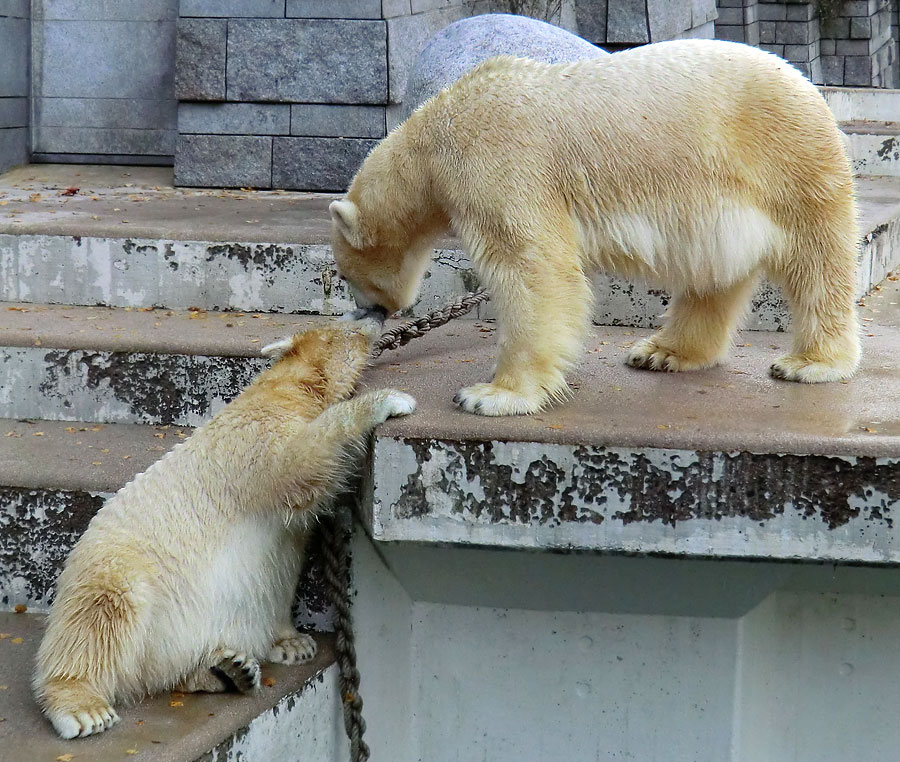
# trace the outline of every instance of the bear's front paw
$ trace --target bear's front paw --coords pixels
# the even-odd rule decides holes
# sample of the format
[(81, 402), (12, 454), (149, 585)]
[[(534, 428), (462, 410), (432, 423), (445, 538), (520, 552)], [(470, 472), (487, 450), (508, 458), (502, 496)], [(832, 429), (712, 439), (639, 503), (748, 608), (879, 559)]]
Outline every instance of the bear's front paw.
[(416, 401), (411, 395), (397, 390), (390, 390), (376, 410), (376, 423), (381, 423), (392, 417), (400, 417), (408, 415), (414, 412), (416, 408)]
[(290, 664), (289, 665), (306, 663), (314, 658), (317, 652), (317, 645), (314, 639), (307, 634), (295, 633), (294, 635), (277, 640), (268, 653), (267, 660), (272, 663)]
[(104, 702), (94, 705), (87, 705), (75, 711), (51, 713), (50, 719), (58, 734), (64, 739), (71, 739), (77, 737), (84, 737), (103, 732), (119, 722), (119, 716), (112, 707)]
[(479, 383), (460, 390), (454, 398), (454, 402), (464, 410), (471, 413), (487, 416), (527, 415), (539, 412), (544, 407), (545, 399), (539, 395), (526, 395), (489, 383)]

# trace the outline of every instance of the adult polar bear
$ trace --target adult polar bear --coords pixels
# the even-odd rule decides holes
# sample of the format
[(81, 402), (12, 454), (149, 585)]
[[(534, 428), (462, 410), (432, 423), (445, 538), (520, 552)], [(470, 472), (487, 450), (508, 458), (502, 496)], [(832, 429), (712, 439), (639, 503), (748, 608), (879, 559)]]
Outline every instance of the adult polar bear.
[(566, 393), (565, 371), (577, 358), (592, 310), (589, 271), (600, 268), (622, 276), (643, 278), (669, 289), (675, 297), (663, 329), (632, 347), (627, 363), (639, 368), (674, 371), (711, 367), (725, 358), (734, 331), (762, 272), (781, 285), (792, 308), (793, 350), (770, 367), (776, 378), (810, 383), (846, 379), (857, 369), (860, 351), (855, 303), (857, 232), (851, 172), (842, 137), (823, 98), (799, 72), (779, 58), (746, 45), (720, 41), (690, 40), (653, 44), (600, 59), (553, 65), (506, 57), (490, 59), (424, 104), (372, 151), (357, 174), (345, 198), (331, 204), (335, 261), (361, 306), (400, 310), (414, 301), (435, 238), (450, 228), (459, 236), (496, 305), (500, 319), (500, 351), (493, 381), (461, 389), (455, 400), (468, 411), (486, 415), (532, 414)]

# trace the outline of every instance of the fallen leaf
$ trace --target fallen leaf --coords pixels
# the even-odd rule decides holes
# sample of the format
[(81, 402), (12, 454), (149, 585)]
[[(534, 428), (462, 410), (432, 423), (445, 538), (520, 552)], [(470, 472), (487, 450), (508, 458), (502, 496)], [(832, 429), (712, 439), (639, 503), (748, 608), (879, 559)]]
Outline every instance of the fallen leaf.
[(29, 196), (29, 201), (34, 202), (40, 201), (42, 197), (40, 193), (34, 193)]
[(273, 687), (277, 682), (275, 678), (270, 677), (266, 677), (262, 679), (263, 686), (264, 685), (267, 687)]
[(22, 644), (24, 641), (22, 637), (15, 637), (17, 638), (12, 638), (10, 642), (14, 644)]
[(25, 613), (27, 610), (27, 606), (24, 604), (18, 604), (14, 606), (14, 612), (18, 614)]
[(98, 466), (102, 465), (102, 462), (98, 461), (93, 461), (91, 465)]
[(56, 762), (70, 762), (75, 756), (71, 753), (66, 753), (56, 757)]
[(560, 430), (564, 428), (562, 425), (554, 424), (552, 425), (547, 426), (548, 429), (556, 430)]
[(28, 308), (16, 306), (11, 306), (13, 307), (8, 307), (8, 310), (11, 311), (24, 312), (28, 312), (29, 310)]
[(80, 188), (72, 186), (73, 187), (67, 187), (64, 191), (60, 192), (59, 196), (74, 196), (79, 192)]
[(170, 702), (170, 707), (179, 707), (183, 706), (183, 701), (178, 700), (178, 701), (174, 700)]
[(4, 633), (0, 632), (0, 640), (6, 639), (11, 637), (11, 633)]
[(7, 691), (9, 686), (5, 684), (0, 684), (0, 691)]
[(33, 436), (39, 437), (45, 435), (44, 432), (40, 432), (40, 431), (38, 432), (33, 432)]
[(125, 753), (128, 755), (134, 755), (138, 754), (138, 750), (133, 748), (131, 749), (126, 749)]
[(77, 428), (69, 426), (69, 427), (64, 428), (66, 432), (73, 433), (77, 432)]
[(659, 429), (667, 429), (671, 428), (671, 426), (667, 424), (661, 424), (657, 425), (658, 430)]

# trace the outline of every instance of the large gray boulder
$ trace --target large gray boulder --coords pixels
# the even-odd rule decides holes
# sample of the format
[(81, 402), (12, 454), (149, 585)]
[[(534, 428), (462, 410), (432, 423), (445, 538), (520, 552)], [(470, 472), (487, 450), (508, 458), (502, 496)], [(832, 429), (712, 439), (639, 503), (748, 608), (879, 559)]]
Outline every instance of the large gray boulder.
[(505, 14), (487, 14), (460, 20), (446, 27), (431, 38), (417, 58), (410, 71), (403, 106), (402, 119), (410, 115), (418, 106), (483, 61), (496, 55), (510, 55), (529, 58), (548, 63), (563, 63), (609, 55), (606, 51), (559, 27), (528, 17)]

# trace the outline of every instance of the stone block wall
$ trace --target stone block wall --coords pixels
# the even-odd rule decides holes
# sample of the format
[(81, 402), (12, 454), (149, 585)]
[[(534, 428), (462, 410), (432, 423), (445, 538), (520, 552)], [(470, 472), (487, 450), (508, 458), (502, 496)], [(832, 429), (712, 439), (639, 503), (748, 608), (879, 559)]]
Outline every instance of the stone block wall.
[(714, 22), (717, 16), (716, 0), (618, 0), (575, 0), (577, 33), (589, 41), (611, 51), (622, 48), (659, 41), (692, 37), (711, 38), (715, 36)]
[(177, 15), (177, 0), (34, 0), (32, 45), (33, 147), (34, 158), (43, 161), (171, 163), (174, 152), (176, 103), (173, 95), (175, 22)]
[(0, 172), (28, 161), (29, 155), (29, 70), (30, 0), (0, 0), (0, 80)]
[(897, 46), (892, 37), (892, 13), (890, 0), (847, 0), (841, 4), (833, 17), (822, 21), (822, 39), (823, 83), (830, 85), (894, 87), (900, 85), (895, 79), (894, 66), (897, 59)]
[(179, 101), (175, 183), (190, 186), (235, 186), (341, 190), (377, 140), (386, 134), (385, 111), (389, 98), (387, 24), (382, 15), (382, 0), (182, 0), (177, 29), (175, 94)]
[(718, 0), (719, 17), (716, 23), (716, 37), (757, 45), (788, 60), (817, 84), (855, 86), (900, 87), (896, 25), (892, 18), (891, 0), (845, 0), (833, 4), (825, 16), (818, 3), (793, 0)]

